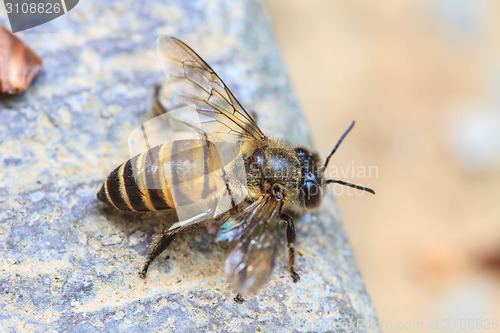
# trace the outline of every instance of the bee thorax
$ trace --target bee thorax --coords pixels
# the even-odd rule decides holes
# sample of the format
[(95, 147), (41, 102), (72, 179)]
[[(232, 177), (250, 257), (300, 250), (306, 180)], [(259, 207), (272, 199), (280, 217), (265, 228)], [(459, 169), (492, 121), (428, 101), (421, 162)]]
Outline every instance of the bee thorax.
[(254, 190), (259, 193), (265, 193), (270, 194), (279, 199), (286, 197), (293, 200), (297, 197), (302, 177), (300, 161), (292, 148), (280, 142), (275, 142), (271, 141), (268, 145), (256, 149), (247, 161), (247, 177), (249, 188)]

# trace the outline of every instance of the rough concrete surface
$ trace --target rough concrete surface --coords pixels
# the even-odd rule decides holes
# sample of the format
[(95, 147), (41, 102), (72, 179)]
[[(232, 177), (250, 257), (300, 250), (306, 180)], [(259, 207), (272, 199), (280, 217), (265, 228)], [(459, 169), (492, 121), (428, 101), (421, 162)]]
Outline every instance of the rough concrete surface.
[[(240, 331), (353, 331), (357, 320), (376, 322), (376, 315), (365, 289), (333, 199), (327, 197), (319, 210), (297, 221), (297, 270), (303, 278), (295, 285), (287, 273), (285, 241), (281, 240), (279, 257), (271, 280), (259, 293), (240, 306), (233, 301), (234, 294), (225, 280), (223, 266), (225, 251), (206, 230), (180, 237), (151, 267), (147, 279), (141, 280), (138, 275), (152, 237), (169, 225), (169, 214), (120, 214), (97, 201), (95, 194), (110, 171), (128, 158), (127, 137), (131, 130), (150, 118), (151, 87), (163, 77), (153, 48), (157, 34), (169, 34), (184, 40), (209, 62), (247, 109), (257, 112), (262, 130), (295, 143), (310, 144), (307, 129), (289, 82), (261, 1), (155, 1), (114, 0), (104, 2), (85, 0), (63, 17), (18, 35), (44, 59), (44, 65), (40, 74), (24, 94), (0, 99), (0, 330), (5, 331)], [(4, 12), (0, 22), (9, 25)], [(359, 327), (359, 332), (379, 330)]]

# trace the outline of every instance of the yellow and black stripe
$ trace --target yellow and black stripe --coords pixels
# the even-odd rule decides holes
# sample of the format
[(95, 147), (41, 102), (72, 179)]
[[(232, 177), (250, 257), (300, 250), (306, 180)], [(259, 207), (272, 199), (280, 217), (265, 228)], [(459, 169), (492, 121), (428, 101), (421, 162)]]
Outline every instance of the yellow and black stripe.
[(174, 208), (172, 197), (164, 176), (162, 167), (164, 145), (160, 145), (130, 159), (125, 163), (116, 168), (108, 177), (97, 194), (97, 198), (103, 202), (113, 206), (117, 209), (127, 211), (154, 211)]
[(132, 158), (115, 169), (109, 176), (97, 194), (99, 200), (113, 206), (117, 209), (127, 211), (154, 211), (175, 208), (175, 202), (185, 205), (204, 199), (220, 190), (222, 186), (226, 187), (221, 178), (207, 175), (222, 168), (219, 158), (214, 158), (215, 148), (212, 144), (202, 140), (180, 140), (154, 147), (143, 153)]

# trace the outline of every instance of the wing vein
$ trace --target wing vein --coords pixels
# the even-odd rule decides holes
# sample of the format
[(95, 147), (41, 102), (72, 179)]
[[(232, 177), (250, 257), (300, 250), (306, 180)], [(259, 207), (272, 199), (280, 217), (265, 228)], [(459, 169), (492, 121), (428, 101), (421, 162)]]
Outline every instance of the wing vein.
[[(163, 36), (158, 39), (158, 51), (164, 72), (170, 79), (167, 85), (171, 87), (162, 97), (162, 102), (173, 100), (178, 96), (188, 101), (194, 102), (197, 112), (214, 120), (214, 122), (202, 120), (203, 129), (209, 137), (213, 134), (221, 135), (226, 134), (235, 135), (241, 139), (264, 140), (265, 136), (252, 118), (244, 109), (224, 83), (211, 68), (199, 55), (185, 44), (173, 37)], [(163, 107), (168, 110), (173, 108)]]

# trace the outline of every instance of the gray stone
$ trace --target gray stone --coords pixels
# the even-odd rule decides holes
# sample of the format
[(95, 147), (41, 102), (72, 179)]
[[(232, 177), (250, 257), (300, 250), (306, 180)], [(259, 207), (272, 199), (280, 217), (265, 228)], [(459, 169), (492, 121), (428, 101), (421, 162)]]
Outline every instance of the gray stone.
[[(127, 137), (131, 130), (150, 118), (151, 86), (163, 78), (154, 49), (156, 34), (169, 34), (186, 41), (210, 63), (247, 109), (257, 111), (259, 124), (264, 131), (298, 144), (310, 145), (307, 128), (292, 90), (263, 5), (260, 1), (169, 1), (161, 2), (122, 0), (100, 1), (82, 0), (68, 15), (18, 35), (44, 59), (42, 71), (24, 95), (0, 98), (0, 326), (2, 330), (67, 331), (151, 331), (159, 329), (173, 331), (353, 331), (357, 320), (374, 323), (377, 319), (359, 271), (333, 199), (328, 196), (319, 210), (297, 221), (297, 269), (303, 278), (294, 285), (287, 271), (286, 244), (281, 240), (279, 257), (271, 280), (260, 292), (240, 305), (233, 301), (234, 294), (225, 280), (223, 266), (225, 251), (206, 230), (180, 237), (151, 267), (147, 279), (141, 280), (138, 275), (152, 237), (168, 225), (171, 214), (148, 213), (144, 215), (119, 213), (97, 201), (95, 194), (110, 171), (128, 158)], [(358, 327), (360, 332), (380, 330)], [(9, 24), (3, 16), (0, 23)]]

